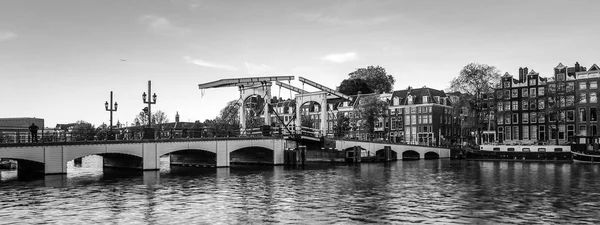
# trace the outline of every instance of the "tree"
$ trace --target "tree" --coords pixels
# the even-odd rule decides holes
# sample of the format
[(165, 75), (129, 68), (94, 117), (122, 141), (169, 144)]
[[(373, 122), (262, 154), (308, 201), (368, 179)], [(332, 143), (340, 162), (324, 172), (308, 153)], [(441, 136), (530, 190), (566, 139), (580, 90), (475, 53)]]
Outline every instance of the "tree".
[[(159, 110), (157, 110), (152, 116), (152, 120), (153, 124), (161, 124), (168, 123), (169, 121), (168, 116), (163, 111)], [(146, 112), (145, 111), (141, 111), (134, 119), (134, 123), (138, 126), (143, 125), (147, 125), (148, 123), (148, 116)]]
[(77, 121), (73, 127), (71, 132), (72, 138), (75, 141), (79, 141), (94, 140), (94, 137), (96, 133), (96, 129), (95, 128), (92, 124), (82, 120), (78, 121)]
[(343, 112), (338, 112), (335, 119), (336, 121), (333, 128), (334, 132), (334, 136), (338, 138), (345, 137), (345, 136), (350, 129), (350, 120), (349, 118), (345, 116)]
[(482, 134), (488, 117), (490, 117), (494, 110), (490, 110), (490, 107), (486, 107), (488, 102), (486, 95), (494, 93), (494, 88), (500, 79), (500, 73), (495, 67), (484, 64), (470, 63), (461, 70), (458, 77), (455, 77), (451, 82), (450, 87), (450, 91), (457, 91), (462, 93), (460, 100), (453, 106), (463, 110), (463, 114), (467, 115), (461, 123), (461, 127), (466, 129), (475, 131), (476, 133), (477, 142), (480, 143)]
[(355, 79), (359, 79), (364, 81), (369, 87), (373, 92), (377, 93), (392, 92), (395, 81), (394, 77), (390, 74), (389, 76), (384, 68), (379, 66), (369, 66), (366, 68), (360, 68), (353, 72), (349, 74), (351, 80)]
[(373, 91), (369, 86), (369, 85), (365, 80), (361, 79), (346, 79), (341, 82), (341, 83), (337, 90), (342, 93), (348, 95), (356, 95), (359, 93), (366, 94), (373, 93)]
[(380, 117), (387, 117), (388, 106), (389, 106), (388, 102), (381, 100), (378, 95), (371, 95), (359, 98), (359, 104), (354, 108), (358, 111), (360, 118), (360, 124), (359, 122), (360, 129), (364, 131), (371, 136), (373, 136), (374, 132), (375, 125)]

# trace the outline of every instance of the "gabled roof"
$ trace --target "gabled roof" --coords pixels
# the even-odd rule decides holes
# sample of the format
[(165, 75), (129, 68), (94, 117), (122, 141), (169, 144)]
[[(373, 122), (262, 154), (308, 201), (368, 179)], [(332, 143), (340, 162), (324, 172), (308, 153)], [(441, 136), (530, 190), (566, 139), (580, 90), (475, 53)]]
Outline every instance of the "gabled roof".
[(562, 69), (567, 67), (565, 66), (561, 63), (559, 63), (555, 68), (558, 69)]
[(531, 75), (540, 74), (536, 72), (532, 69), (528, 74), (529, 75)]
[[(395, 97), (399, 97), (401, 100), (399, 104), (402, 105), (407, 105), (408, 103), (408, 96), (410, 95), (414, 97), (413, 102), (413, 104), (434, 103), (436, 103), (434, 97), (436, 96), (443, 97), (447, 97), (444, 91), (439, 90), (425, 87), (421, 88), (411, 89), (396, 91), (394, 91), (392, 95), (392, 99)], [(429, 97), (427, 101), (428, 102), (423, 102), (423, 96), (427, 96)]]
[(599, 65), (593, 64), (588, 71), (595, 71), (600, 70), (600, 67), (597, 66)]

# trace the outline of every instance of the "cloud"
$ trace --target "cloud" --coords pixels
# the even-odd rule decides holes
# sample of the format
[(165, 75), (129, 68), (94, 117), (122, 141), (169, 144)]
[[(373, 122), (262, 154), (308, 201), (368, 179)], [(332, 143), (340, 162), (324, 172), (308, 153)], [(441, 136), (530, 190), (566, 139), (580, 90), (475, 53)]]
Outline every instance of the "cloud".
[(329, 61), (337, 63), (342, 63), (350, 61), (357, 60), (358, 59), (358, 55), (354, 52), (347, 52), (349, 53), (330, 54), (325, 56), (320, 59), (324, 60)]
[(192, 31), (191, 29), (186, 27), (180, 26), (175, 25), (169, 20), (167, 18), (154, 15), (143, 15), (140, 19), (147, 27), (150, 30), (155, 33), (163, 35), (172, 35), (179, 36), (184, 35)]
[(188, 56), (187, 56), (183, 58), (185, 59), (184, 60), (189, 63), (205, 67), (219, 69), (231, 71), (233, 71), (237, 70), (237, 68), (233, 66), (229, 65), (211, 62), (206, 61), (199, 59), (194, 59)]
[(372, 26), (382, 24), (392, 20), (398, 16), (378, 16), (366, 18), (346, 18), (339, 16), (328, 15), (323, 13), (296, 13), (295, 16), (303, 19), (309, 21), (330, 25), (339, 26)]
[(255, 75), (257, 75), (272, 72), (274, 71), (274, 68), (264, 64), (256, 64), (245, 62), (245, 64), (248, 74)]
[(5, 41), (19, 37), (18, 36), (18, 35), (10, 31), (3, 31), (5, 32), (0, 32), (0, 41)]

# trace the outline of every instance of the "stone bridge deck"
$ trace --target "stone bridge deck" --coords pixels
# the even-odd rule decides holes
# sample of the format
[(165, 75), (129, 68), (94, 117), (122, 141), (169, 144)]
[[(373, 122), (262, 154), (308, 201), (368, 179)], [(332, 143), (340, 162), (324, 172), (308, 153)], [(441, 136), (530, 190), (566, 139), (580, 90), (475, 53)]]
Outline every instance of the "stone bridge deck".
[(353, 140), (335, 140), (337, 149), (344, 150), (350, 149), (356, 146), (360, 146), (366, 154), (371, 155), (376, 155), (378, 151), (382, 151), (385, 146), (390, 146), (392, 151), (395, 152), (396, 158), (394, 158), (398, 160), (405, 159), (413, 159), (420, 158), (418, 159), (431, 158), (450, 158), (450, 149), (446, 148), (426, 146), (400, 144), (388, 143), (372, 142)]
[[(0, 158), (13, 159), (19, 161), (19, 165), (38, 165), (38, 169), (47, 174), (59, 174), (67, 172), (66, 166), (68, 161), (91, 155), (100, 155), (116, 163), (136, 163), (141, 170), (155, 170), (159, 168), (159, 160), (160, 156), (184, 151), (189, 152), (202, 152), (204, 156), (212, 157), (217, 167), (230, 167), (231, 157), (233, 152), (241, 153), (237, 157), (251, 156), (255, 153), (268, 156), (270, 161), (275, 165), (284, 163), (284, 150), (289, 147), (293, 147), (290, 142), (280, 138), (217, 138), (215, 139), (187, 139), (153, 140), (111, 141), (77, 142), (9, 144), (0, 145)], [(264, 156), (261, 161), (265, 161)]]

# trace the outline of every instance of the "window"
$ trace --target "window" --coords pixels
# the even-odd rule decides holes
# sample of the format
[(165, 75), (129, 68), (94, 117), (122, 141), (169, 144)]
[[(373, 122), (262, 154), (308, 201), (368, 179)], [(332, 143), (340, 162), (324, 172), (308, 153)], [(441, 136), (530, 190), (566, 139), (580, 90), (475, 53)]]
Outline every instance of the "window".
[(574, 125), (567, 125), (567, 136), (570, 137), (574, 136)]
[(587, 134), (587, 127), (585, 125), (581, 125), (580, 127), (579, 125), (579, 129), (578, 134), (581, 135), (586, 136)]
[(554, 84), (550, 84), (548, 85), (549, 89), (549, 92), (553, 93), (556, 92), (556, 85)]
[(496, 97), (497, 99), (501, 99), (502, 97), (502, 91), (501, 90), (497, 90), (496, 93)]
[(572, 110), (568, 110), (566, 113), (566, 120), (569, 121), (574, 121), (574, 111)]
[(518, 98), (518, 89), (512, 89), (512, 96), (510, 97), (514, 98)]
[(581, 81), (580, 83), (579, 81), (579, 90), (585, 90), (587, 89), (587, 85), (585, 81)]
[(505, 124), (511, 124), (511, 115), (505, 115), (504, 119), (505, 117)]
[(539, 99), (541, 100), (538, 100), (538, 108), (540, 109), (544, 109), (545, 107), (545, 103), (543, 99)]
[(537, 105), (536, 104), (536, 100), (534, 99), (532, 99), (530, 103), (530, 110), (535, 110)]
[(546, 139), (545, 132), (545, 127), (544, 125), (540, 125), (539, 128), (539, 138), (537, 139), (541, 140), (545, 140)]
[(432, 115), (428, 115), (428, 123), (431, 123), (429, 124), (433, 123), (432, 119)]
[(586, 109), (584, 108), (580, 108), (579, 111), (579, 121), (582, 122), (588, 121), (587, 120), (586, 113)]
[(512, 122), (513, 120), (515, 124), (517, 124), (519, 120), (518, 115), (520, 114), (516, 113), (513, 113), (512, 116)]
[(393, 105), (399, 105), (399, 97), (394, 97), (393, 100)]
[(511, 110), (510, 106), (511, 107), (510, 101), (505, 101), (504, 104), (504, 109), (505, 111), (509, 111)]
[(597, 109), (595, 108), (590, 108), (590, 121), (597, 121)]
[(513, 126), (513, 140), (519, 140), (519, 127), (517, 126)]
[(529, 78), (529, 84), (530, 86), (535, 85), (536, 85), (536, 83), (537, 79), (535, 79), (531, 78), (530, 80)]
[(498, 140), (502, 141), (504, 138), (504, 131), (503, 127), (499, 126), (498, 129)]
[(522, 110), (528, 110), (529, 108), (529, 103), (525, 98), (522, 102)]
[(589, 89), (597, 89), (598, 85), (597, 87), (597, 81), (590, 81), (590, 85)]
[(390, 126), (391, 130), (395, 130), (396, 128), (396, 118), (392, 117), (391, 120), (391, 128)]
[(569, 92), (573, 92), (574, 90), (574, 82), (568, 82), (566, 85), (566, 91)]
[(510, 90), (505, 90), (504, 93), (504, 95), (503, 95), (505, 99), (510, 99)]
[(414, 96), (410, 95), (407, 97), (408, 103), (409, 104), (413, 104), (413, 97)]
[(591, 125), (590, 127), (591, 131), (591, 135), (596, 136), (598, 135), (598, 132), (597, 125)]
[(529, 114), (527, 113), (523, 113), (522, 116), (522, 123), (529, 123)]
[(590, 92), (589, 94), (590, 98), (589, 96), (589, 102), (592, 103), (597, 103), (597, 93), (595, 92)]
[(565, 138), (565, 127), (564, 125), (560, 125), (559, 128), (559, 133), (558, 131), (559, 137), (559, 139), (564, 140)]
[(505, 130), (505, 138), (508, 140), (512, 140), (511, 131), (511, 127), (507, 126)]
[(538, 95), (540, 96), (544, 96), (545, 95), (544, 90), (545, 92), (545, 88), (543, 87), (539, 87), (538, 90)]
[(537, 140), (537, 126), (531, 126), (530, 129), (531, 127), (530, 134), (530, 139), (535, 140)]
[(512, 101), (512, 110), (514, 111), (518, 110), (518, 101)]
[(423, 96), (423, 103), (427, 103), (429, 102), (428, 99), (429, 101), (428, 97), (430, 96)]
[(500, 124), (504, 124), (504, 116), (500, 115), (498, 115), (497, 119), (497, 123)]
[(538, 122), (541, 123), (545, 123), (545, 115), (544, 113), (540, 113), (538, 116)]
[(504, 84), (504, 88), (509, 88), (510, 86), (510, 82), (509, 81), (505, 81)]
[(497, 105), (498, 112), (499, 111), (503, 111), (503, 103), (502, 102), (498, 102)]
[(416, 107), (410, 107), (410, 113), (416, 113), (416, 109), (417, 111)]
[(537, 121), (537, 116), (535, 112), (531, 112), (533, 113), (530, 113), (530, 115), (529, 119), (531, 123), (536, 123)]
[(531, 97), (536, 97), (536, 88), (530, 88), (530, 89), (529, 93)]
[(410, 115), (405, 115), (405, 120), (404, 124), (406, 125), (410, 125), (411, 124)]
[(581, 93), (579, 98), (579, 102), (582, 103), (587, 103), (587, 97), (586, 93)]
[(528, 89), (527, 88), (523, 88), (522, 91), (522, 97), (528, 97), (529, 96), (528, 93)]
[(571, 95), (570, 95), (568, 96), (567, 97), (567, 106), (573, 106), (575, 103), (575, 96)]

